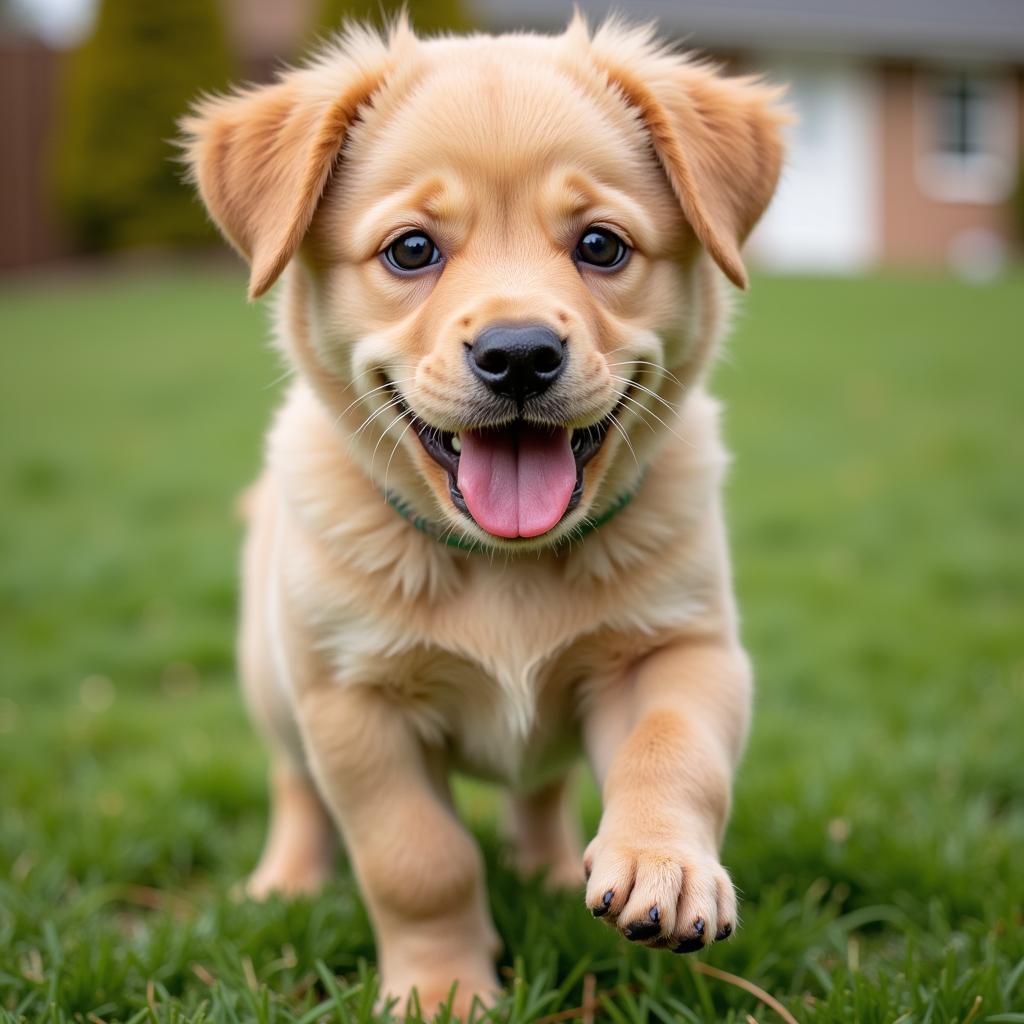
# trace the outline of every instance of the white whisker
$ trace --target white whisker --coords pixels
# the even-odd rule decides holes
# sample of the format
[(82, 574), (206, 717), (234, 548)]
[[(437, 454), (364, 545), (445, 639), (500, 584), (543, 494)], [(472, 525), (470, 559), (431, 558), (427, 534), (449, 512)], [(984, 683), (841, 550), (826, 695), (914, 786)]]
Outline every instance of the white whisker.
[[(370, 469), (370, 473), (372, 474), (376, 454), (383, 440), (394, 426), (405, 417), (401, 414), (392, 420), (382, 432), (371, 454)], [(408, 426), (412, 425), (411, 421)]]
[(365, 393), (360, 395), (337, 415), (336, 422), (340, 420), (351, 408), (360, 402), (366, 400), (376, 393), (389, 388), (396, 384), (405, 383), (414, 379), (413, 377), (407, 377), (378, 386)]
[(682, 443), (692, 448), (698, 447), (693, 442), (684, 438), (671, 427), (659, 416), (652, 410), (646, 407), (636, 400), (624, 395), (622, 401), (629, 402), (637, 411), (638, 415), (641, 420), (652, 432), (656, 432), (654, 427), (646, 420), (645, 416), (650, 415), (666, 430)]
[(616, 416), (613, 413), (610, 418), (610, 422), (620, 435), (630, 452), (639, 471), (640, 463), (635, 451), (627, 434), (618, 421)]
[(607, 364), (608, 366), (613, 367), (629, 365), (639, 365), (651, 367), (671, 380), (680, 386), (684, 386), (682, 382), (672, 373), (666, 368), (660, 364), (649, 360), (636, 359), (616, 362)]
[(388, 487), (390, 467), (395, 456), (403, 440), (409, 429), (413, 427), (414, 421), (410, 420), (396, 442), (389, 457), (385, 472), (384, 485), (384, 492), (388, 494)]
[(279, 375), (274, 379), (264, 386), (264, 390), (270, 390), (283, 382), (294, 376), (296, 372), (293, 367), (289, 366)]
[(353, 440), (371, 423), (381, 415), (386, 412), (402, 405), (403, 403), (401, 397), (396, 397), (370, 414), (352, 434), (351, 439)]
[(678, 407), (669, 402), (651, 389), (629, 379), (612, 374), (612, 378), (625, 384), (633, 386), (649, 395), (666, 407), (673, 415), (678, 415), (679, 411)]

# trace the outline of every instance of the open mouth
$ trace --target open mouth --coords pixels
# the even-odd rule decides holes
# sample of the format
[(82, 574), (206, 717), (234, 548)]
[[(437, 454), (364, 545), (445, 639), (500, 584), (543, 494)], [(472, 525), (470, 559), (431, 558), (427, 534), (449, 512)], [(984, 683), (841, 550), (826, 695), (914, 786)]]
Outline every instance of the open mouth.
[(455, 433), (430, 426), (415, 416), (392, 384), (391, 389), (428, 455), (447, 472), (450, 496), (456, 508), (493, 536), (510, 539), (537, 537), (552, 530), (578, 505), (582, 497), (584, 468), (598, 452), (611, 426), (614, 412), (599, 423), (580, 429), (534, 423), (521, 419), (495, 427), (465, 429)]

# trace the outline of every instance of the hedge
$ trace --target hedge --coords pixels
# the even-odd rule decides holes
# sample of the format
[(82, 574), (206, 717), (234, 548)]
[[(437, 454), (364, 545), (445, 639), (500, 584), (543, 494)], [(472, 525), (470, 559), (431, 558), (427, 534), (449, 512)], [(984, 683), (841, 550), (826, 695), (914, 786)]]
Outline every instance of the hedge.
[(176, 121), (201, 91), (223, 89), (232, 77), (233, 69), (217, 4), (204, 0), (102, 0), (93, 34), (70, 59), (66, 77), (56, 151), (56, 188), (58, 205), (73, 241), (83, 250), (91, 251), (145, 244), (188, 244), (212, 238), (212, 231), (191, 189), (184, 186), (173, 140), (177, 134)]
[(429, 34), (446, 31), (465, 31), (474, 27), (462, 3), (457, 0), (407, 0), (404, 4), (397, 0), (324, 0), (321, 7), (320, 28), (325, 31), (334, 31), (346, 20), (359, 20), (377, 23), (392, 16), (404, 6), (408, 12), (413, 27), (421, 34)]

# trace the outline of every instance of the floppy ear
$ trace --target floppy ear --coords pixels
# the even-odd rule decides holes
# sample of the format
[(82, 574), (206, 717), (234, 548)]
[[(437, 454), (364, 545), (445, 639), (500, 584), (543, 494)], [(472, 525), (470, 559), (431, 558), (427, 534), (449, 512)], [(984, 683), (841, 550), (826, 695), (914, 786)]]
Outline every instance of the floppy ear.
[(658, 158), (686, 218), (701, 244), (732, 282), (744, 289), (748, 280), (739, 249), (768, 205), (780, 175), (783, 153), (781, 127), (791, 119), (787, 111), (776, 105), (783, 91), (753, 78), (724, 78), (706, 64), (696, 63), (657, 45), (649, 27), (631, 28), (611, 19), (591, 39), (591, 58), (643, 119)]
[(347, 128), (382, 81), (389, 67), (396, 37), (408, 28), (403, 22), (392, 31), (391, 46), (369, 30), (352, 29), (308, 67), (282, 74), (274, 84), (200, 101), (181, 123), (185, 160), (211, 217), (228, 240), (251, 264), (249, 296), (254, 299), (267, 291), (296, 252), (311, 223), (342, 146)]

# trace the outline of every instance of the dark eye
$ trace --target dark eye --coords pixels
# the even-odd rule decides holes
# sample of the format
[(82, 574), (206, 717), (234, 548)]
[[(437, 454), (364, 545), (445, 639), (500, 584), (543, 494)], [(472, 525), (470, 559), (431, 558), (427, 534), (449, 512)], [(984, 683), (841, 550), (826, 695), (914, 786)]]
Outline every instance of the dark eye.
[(615, 267), (624, 261), (630, 250), (624, 241), (612, 231), (598, 227), (589, 227), (583, 234), (578, 244), (575, 254), (576, 261), (602, 268)]
[(401, 271), (415, 271), (437, 263), (440, 259), (440, 253), (432, 239), (421, 231), (411, 231), (392, 242), (385, 251), (385, 258), (390, 265)]

